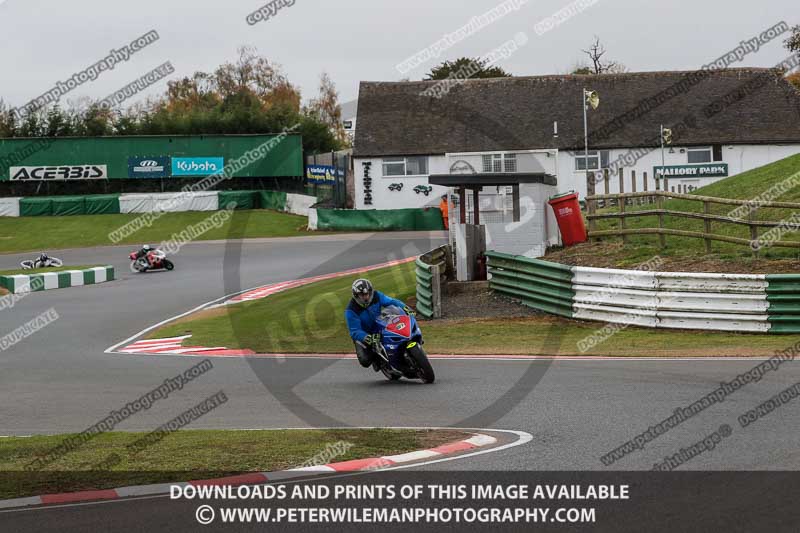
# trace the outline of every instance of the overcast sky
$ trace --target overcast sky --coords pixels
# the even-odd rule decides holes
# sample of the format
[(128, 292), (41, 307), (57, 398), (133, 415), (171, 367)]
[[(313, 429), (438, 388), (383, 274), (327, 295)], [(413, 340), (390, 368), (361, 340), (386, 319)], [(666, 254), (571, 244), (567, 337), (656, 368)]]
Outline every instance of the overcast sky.
[[(13, 106), (21, 105), (104, 57), (113, 48), (118, 48), (152, 29), (157, 31), (161, 39), (113, 69), (82, 85), (65, 97), (67, 101), (83, 96), (100, 99), (168, 60), (176, 68), (172, 79), (200, 70), (211, 71), (222, 62), (235, 59), (238, 45), (253, 45), (264, 55), (282, 65), (291, 82), (301, 89), (304, 100), (315, 95), (320, 73), (327, 70), (338, 87), (342, 103), (357, 97), (358, 81), (395, 81), (402, 78), (421, 79), (436, 62), (461, 56), (483, 56), (523, 31), (530, 40), (498, 64), (515, 75), (565, 74), (582, 56), (581, 51), (598, 35), (608, 50), (608, 58), (622, 62), (631, 71), (696, 69), (782, 20), (793, 26), (800, 23), (798, 0), (657, 0), (583, 0), (592, 6), (540, 36), (535, 25), (572, 2), (561, 0), (516, 0), (520, 9), (456, 43), (438, 57), (403, 75), (397, 70), (397, 64), (467, 24), (472, 19), (501, 4), (503, 0), (295, 0), (294, 5), (281, 8), (271, 19), (249, 26), (245, 17), (268, 2), (245, 0), (138, 0), (131, 2), (91, 0), (0, 0), (0, 97)], [(784, 35), (734, 66), (773, 66), (789, 54), (783, 47)], [(167, 81), (158, 82), (143, 95), (163, 92)]]

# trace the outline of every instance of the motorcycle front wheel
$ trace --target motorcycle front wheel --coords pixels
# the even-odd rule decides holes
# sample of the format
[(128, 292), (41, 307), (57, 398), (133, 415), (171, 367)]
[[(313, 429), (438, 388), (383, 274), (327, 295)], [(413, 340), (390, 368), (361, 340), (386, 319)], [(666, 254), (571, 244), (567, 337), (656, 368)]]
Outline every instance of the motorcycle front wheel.
[(170, 271), (174, 269), (174, 264), (170, 261), (166, 259), (163, 260), (163, 265), (166, 270)]
[(382, 368), (382, 372), (387, 379), (391, 381), (395, 381), (399, 380), (401, 376), (399, 374), (395, 374), (390, 371), (386, 368)]
[(426, 354), (419, 344), (417, 344), (407, 350), (408, 355), (416, 367), (417, 376), (425, 383), (428, 384), (435, 382), (435, 374)]

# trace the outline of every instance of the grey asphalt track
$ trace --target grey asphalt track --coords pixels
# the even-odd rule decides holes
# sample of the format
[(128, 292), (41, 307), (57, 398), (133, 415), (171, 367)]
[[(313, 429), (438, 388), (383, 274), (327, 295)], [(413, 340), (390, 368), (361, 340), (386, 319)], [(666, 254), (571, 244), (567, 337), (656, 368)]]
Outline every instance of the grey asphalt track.
[[(758, 363), (752, 360), (435, 361), (437, 384), (389, 383), (351, 361), (213, 359), (215, 368), (149, 409), (119, 424), (116, 430), (151, 430), (221, 389), (230, 401), (192, 424), (191, 428), (267, 428), (318, 425), (390, 426), (462, 426), (520, 430), (534, 435), (530, 444), (465, 460), (426, 466), (427, 470), (606, 470), (599, 457), (672, 414), (677, 407), (686, 407)], [(422, 253), (443, 242), (443, 233), (395, 233), (256, 240), (237, 244), (217, 242), (189, 244), (174, 257), (177, 267), (173, 273), (132, 274), (128, 269), (128, 246), (57, 252), (66, 264), (112, 263), (121, 279), (109, 284), (36, 293), (25, 298), (12, 309), (0, 310), (0, 336), (53, 307), (62, 318), (0, 354), (0, 436), (81, 431), (199, 361), (194, 358), (105, 354), (104, 350), (148, 326), (235, 291), (260, 285), (369, 265)], [(680, 467), (685, 470), (800, 470), (800, 411), (796, 399), (748, 428), (740, 428), (736, 417), (800, 380), (797, 362), (792, 362), (746, 386), (618, 462), (613, 468), (628, 470), (650, 469), (654, 463), (706, 437), (725, 423), (733, 427), (733, 434), (710, 451)], [(12, 268), (29, 254), (0, 256), (0, 269)], [(85, 512), (111, 508), (82, 506)], [(797, 337), (786, 337), (786, 346), (798, 341)], [(0, 513), (0, 524), (12, 516)]]

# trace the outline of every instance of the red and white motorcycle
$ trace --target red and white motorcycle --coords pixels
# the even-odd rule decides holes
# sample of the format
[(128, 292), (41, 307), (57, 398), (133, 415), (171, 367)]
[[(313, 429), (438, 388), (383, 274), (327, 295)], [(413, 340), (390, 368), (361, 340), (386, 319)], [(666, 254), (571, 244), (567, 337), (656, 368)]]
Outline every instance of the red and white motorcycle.
[(146, 255), (137, 258), (138, 252), (132, 252), (129, 257), (132, 261), (131, 266), (131, 271), (142, 273), (151, 270), (166, 270), (170, 271), (174, 269), (174, 264), (166, 258), (166, 255), (163, 251), (156, 249), (148, 251)]

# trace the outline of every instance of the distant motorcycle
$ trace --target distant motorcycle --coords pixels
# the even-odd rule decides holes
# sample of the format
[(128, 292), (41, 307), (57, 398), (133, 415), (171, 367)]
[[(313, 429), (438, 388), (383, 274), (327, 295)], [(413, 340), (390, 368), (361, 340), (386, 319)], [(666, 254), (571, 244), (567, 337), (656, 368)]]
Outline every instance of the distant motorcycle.
[(404, 377), (408, 379), (419, 379), (426, 383), (433, 383), (435, 379), (434, 371), (422, 346), (423, 338), (415, 318), (406, 314), (403, 310), (396, 306), (388, 306), (383, 308), (376, 322), (380, 328), (381, 341), (375, 349), (379, 357), (379, 369), (387, 379), (394, 381)]
[(49, 257), (46, 253), (41, 253), (35, 260), (25, 260), (20, 263), (22, 269), (58, 268), (64, 265), (61, 259), (54, 257)]
[(174, 264), (166, 258), (166, 255), (163, 251), (155, 249), (150, 251), (144, 256), (137, 258), (137, 252), (131, 253), (129, 257), (132, 261), (131, 266), (131, 271), (143, 273), (149, 270), (166, 270), (170, 271), (174, 269)]

